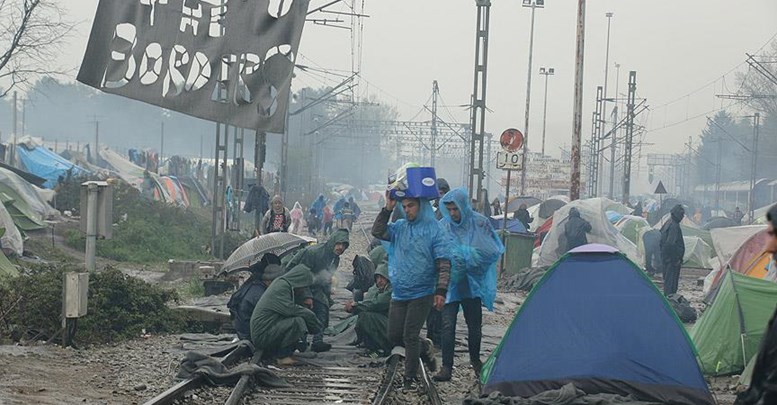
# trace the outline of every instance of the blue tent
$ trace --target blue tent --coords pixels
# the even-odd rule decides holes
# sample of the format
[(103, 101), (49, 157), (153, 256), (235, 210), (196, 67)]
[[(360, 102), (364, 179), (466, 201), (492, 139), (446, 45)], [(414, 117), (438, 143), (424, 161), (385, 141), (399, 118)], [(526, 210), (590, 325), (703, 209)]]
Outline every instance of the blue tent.
[(693, 344), (668, 302), (644, 273), (616, 249), (602, 245), (586, 245), (570, 252), (554, 264), (536, 286), (520, 309), (502, 340), (485, 365), (482, 376), (484, 395), (496, 391), (508, 396), (528, 397), (572, 383), (588, 394), (605, 393), (634, 396), (638, 400), (677, 404), (711, 405), (715, 403), (699, 368)]
[(27, 171), (46, 180), (44, 184), (45, 188), (53, 189), (57, 184), (58, 176), (67, 177), (66, 171), (72, 169), (72, 176), (81, 176), (90, 173), (82, 168), (74, 164), (45, 147), (39, 146), (29, 149), (27, 145), (19, 144), (17, 148), (19, 159)]
[[(507, 230), (512, 233), (528, 233), (527, 229), (524, 226), (519, 220), (508, 217), (507, 224)], [(505, 229), (504, 223), (504, 219), (503, 215), (489, 217), (491, 224), (497, 231)]]

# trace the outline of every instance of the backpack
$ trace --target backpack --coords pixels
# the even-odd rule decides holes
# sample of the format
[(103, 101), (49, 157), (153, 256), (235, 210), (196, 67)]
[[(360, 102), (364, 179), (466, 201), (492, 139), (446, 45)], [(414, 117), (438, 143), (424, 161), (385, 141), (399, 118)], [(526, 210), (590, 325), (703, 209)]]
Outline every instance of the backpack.
[(691, 323), (697, 321), (697, 314), (695, 309), (691, 307), (690, 302), (686, 298), (679, 294), (672, 294), (667, 297), (668, 301), (678, 316), (680, 320), (684, 323)]

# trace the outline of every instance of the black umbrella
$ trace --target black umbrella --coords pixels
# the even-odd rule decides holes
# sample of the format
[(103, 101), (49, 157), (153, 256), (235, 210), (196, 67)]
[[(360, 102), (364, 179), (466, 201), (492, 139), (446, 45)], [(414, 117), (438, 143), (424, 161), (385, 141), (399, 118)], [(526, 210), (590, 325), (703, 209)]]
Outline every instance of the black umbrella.
[(533, 206), (542, 202), (543, 201), (539, 199), (534, 197), (516, 197), (509, 202), (507, 206), (507, 212), (514, 212), (518, 210), (522, 204), (526, 204), (527, 208)]
[(271, 233), (254, 238), (245, 243), (234, 251), (225, 262), (220, 273), (222, 275), (247, 269), (252, 265), (260, 261), (265, 254), (271, 253), (281, 257), (301, 247), (306, 246), (315, 241), (315, 239), (287, 233)]
[(540, 204), (538, 213), (536, 214), (541, 218), (551, 218), (556, 211), (562, 207), (566, 205), (566, 202), (556, 199), (548, 199)]

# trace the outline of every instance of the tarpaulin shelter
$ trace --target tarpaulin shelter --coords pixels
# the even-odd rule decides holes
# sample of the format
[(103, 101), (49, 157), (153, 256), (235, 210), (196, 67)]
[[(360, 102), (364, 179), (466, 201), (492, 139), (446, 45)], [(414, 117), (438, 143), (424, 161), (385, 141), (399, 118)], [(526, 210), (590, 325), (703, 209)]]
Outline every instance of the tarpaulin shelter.
[[(524, 225), (517, 219), (512, 218), (508, 217), (506, 228), (509, 232), (514, 233), (528, 233), (528, 232)], [(504, 216), (502, 215), (497, 215), (489, 217), (490, 222), (496, 231), (505, 229)]]
[(639, 263), (643, 262), (635, 245), (618, 231), (613, 224), (609, 222), (606, 213), (608, 207), (612, 207), (614, 202), (605, 198), (594, 198), (583, 200), (576, 200), (562, 207), (554, 213), (552, 225), (542, 244), (539, 262), (539, 266), (550, 266), (560, 258), (566, 252), (561, 250), (562, 238), (569, 214), (570, 208), (577, 208), (582, 218), (590, 223), (592, 227), (592, 231), (586, 235), (589, 243), (599, 243), (615, 247), (633, 261)]
[(88, 175), (88, 171), (76, 165), (40, 144), (29, 137), (26, 137), (18, 143), (16, 150), (21, 163), (27, 171), (46, 180), (43, 186), (52, 190), (57, 185), (59, 177), (67, 177), (69, 171), (71, 176), (78, 177)]
[(14, 223), (21, 229), (25, 231), (41, 229), (46, 227), (44, 221), (50, 219), (54, 219), (59, 217), (59, 212), (51, 207), (41, 196), (37, 188), (12, 171), (0, 168), (0, 199), (13, 219)]
[(481, 378), (484, 395), (497, 391), (508, 396), (529, 397), (571, 383), (588, 394), (607, 393), (630, 395), (639, 400), (664, 403), (710, 405), (715, 403), (699, 368), (692, 343), (670, 305), (644, 272), (614, 248), (602, 245), (585, 245), (566, 254), (550, 268), (535, 286), (515, 317), (500, 343), (485, 364)]
[[(22, 256), (23, 252), (23, 238), (12, 217), (4, 204), (0, 204), (0, 226), (3, 230), (0, 239), (0, 247), (2, 247), (2, 252), (0, 252), (0, 256), (11, 255)], [(0, 263), (0, 273), (3, 272), (2, 268), (4, 263)]]
[(106, 148), (99, 151), (99, 155), (104, 162), (109, 166), (109, 169), (116, 173), (123, 181), (135, 188), (142, 191), (145, 173), (147, 172), (154, 184), (154, 198), (157, 200), (167, 202), (174, 204), (175, 200), (170, 196), (169, 191), (160, 181), (160, 176), (141, 167), (136, 165), (127, 159), (112, 150)]
[(724, 275), (712, 304), (704, 313), (691, 331), (691, 336), (696, 345), (704, 374), (721, 375), (740, 373), (745, 365), (758, 350), (769, 320), (777, 303), (777, 284), (772, 282), (742, 275), (733, 271), (725, 271)]

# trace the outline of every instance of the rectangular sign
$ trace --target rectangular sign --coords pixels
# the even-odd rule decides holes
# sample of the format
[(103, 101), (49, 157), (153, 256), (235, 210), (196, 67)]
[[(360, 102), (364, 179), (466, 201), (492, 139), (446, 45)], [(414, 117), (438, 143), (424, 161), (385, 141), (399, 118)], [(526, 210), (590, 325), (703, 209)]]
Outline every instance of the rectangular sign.
[(84, 58), (78, 76), (78, 81), (98, 89), (197, 117), (249, 129), (271, 132), (283, 132), (289, 97), (292, 73), (308, 7), (308, 0), (100, 0)]
[(497, 154), (496, 166), (498, 169), (509, 170), (522, 170), (522, 157), (521, 153), (508, 152), (504, 151), (498, 151)]

